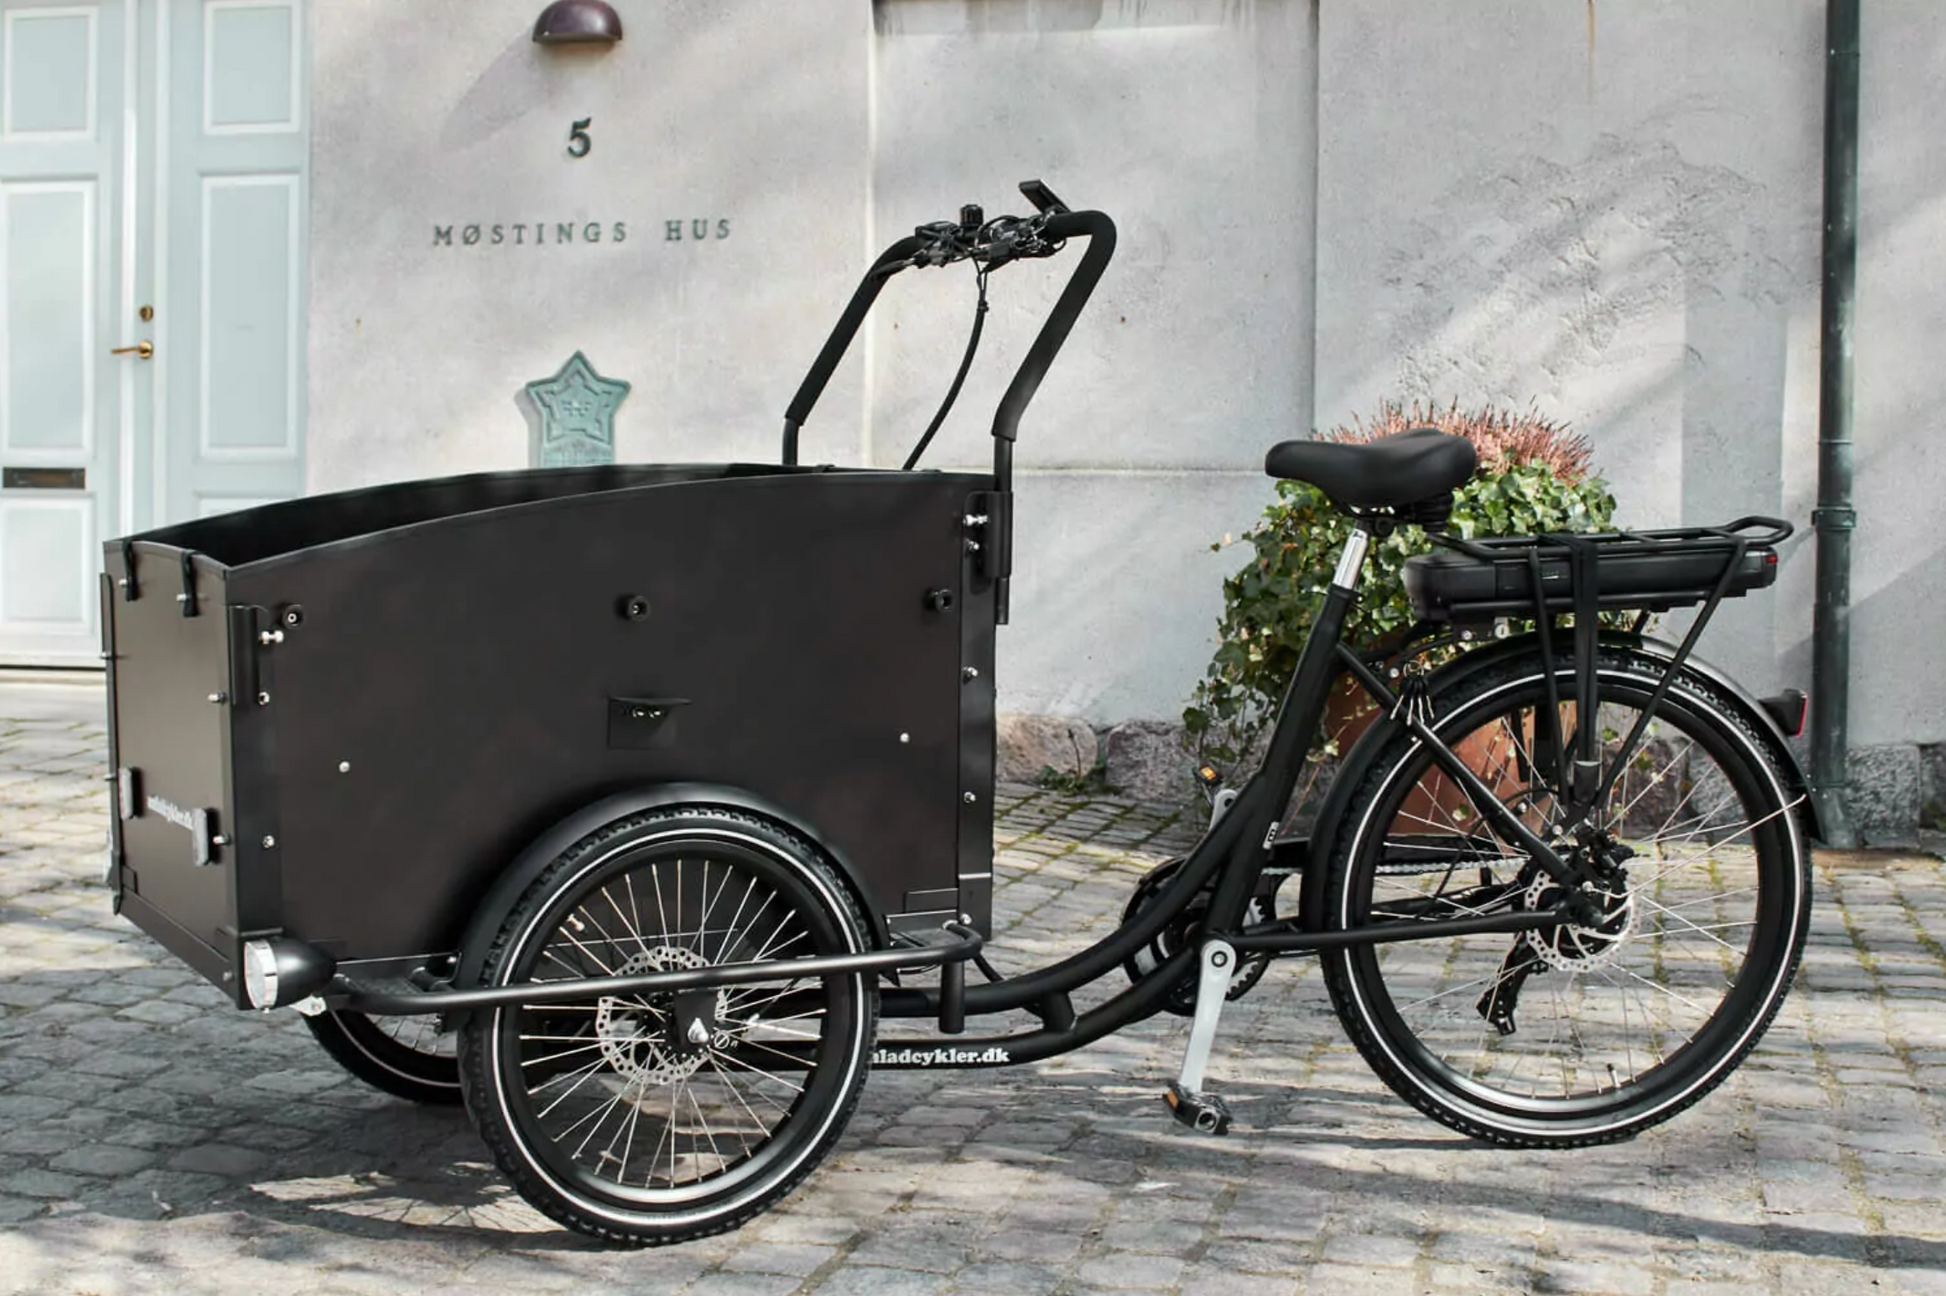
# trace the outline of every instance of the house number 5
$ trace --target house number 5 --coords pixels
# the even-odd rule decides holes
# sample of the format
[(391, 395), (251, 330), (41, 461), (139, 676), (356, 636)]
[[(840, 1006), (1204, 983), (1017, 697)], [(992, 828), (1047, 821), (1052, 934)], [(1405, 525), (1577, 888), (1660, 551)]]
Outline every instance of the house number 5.
[(572, 123), (567, 151), (571, 157), (578, 158), (584, 157), (591, 151), (591, 139), (586, 130), (591, 125), (592, 117), (577, 120)]

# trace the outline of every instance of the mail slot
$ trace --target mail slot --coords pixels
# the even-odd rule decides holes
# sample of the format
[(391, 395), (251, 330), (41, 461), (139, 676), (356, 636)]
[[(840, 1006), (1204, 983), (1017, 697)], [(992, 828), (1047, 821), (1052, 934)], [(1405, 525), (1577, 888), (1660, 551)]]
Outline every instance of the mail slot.
[(0, 488), (13, 489), (85, 490), (86, 486), (86, 469), (81, 468), (8, 467), (0, 471)]

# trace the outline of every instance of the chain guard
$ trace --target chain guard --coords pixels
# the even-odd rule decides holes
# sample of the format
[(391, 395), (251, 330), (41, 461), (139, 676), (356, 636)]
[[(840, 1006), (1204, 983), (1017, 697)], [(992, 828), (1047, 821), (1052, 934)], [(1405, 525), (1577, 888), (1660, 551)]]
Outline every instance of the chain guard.
[[(1177, 918), (1124, 961), (1124, 971), (1132, 983), (1141, 983), (1180, 949), (1195, 949), (1211, 890), (1206, 886)], [(1154, 867), (1138, 883), (1121, 916), (1125, 926), (1153, 904), (1156, 896), (1173, 879), (1185, 861), (1180, 856)], [(1241, 954), (1226, 992), (1225, 999), (1234, 1003), (1259, 983), (1272, 959), (1269, 953)], [(1194, 1014), (1198, 976), (1196, 963), (1192, 959), (1179, 982), (1164, 1000), (1164, 1008), (1175, 1015), (1188, 1017)], [(1266, 878), (1244, 912), (1247, 924), (1275, 919), (1275, 891), (1284, 879), (1280, 876)]]

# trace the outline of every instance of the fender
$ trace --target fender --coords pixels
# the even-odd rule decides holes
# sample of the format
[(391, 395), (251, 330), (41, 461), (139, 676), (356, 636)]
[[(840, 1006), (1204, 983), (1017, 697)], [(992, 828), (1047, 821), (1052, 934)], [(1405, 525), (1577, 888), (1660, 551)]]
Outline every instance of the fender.
[(869, 894), (860, 884), (860, 875), (847, 856), (815, 830), (766, 799), (743, 789), (714, 784), (676, 782), (612, 795), (572, 813), (542, 833), (497, 877), (467, 924), (452, 985), (458, 988), (477, 988), (487, 952), (497, 932), (521, 896), (554, 859), (577, 842), (610, 823), (642, 812), (673, 807), (714, 807), (742, 811), (768, 820), (813, 843), (835, 866), (869, 920), (874, 948), (888, 948), (889, 935), (883, 916), (863, 898)]
[[(1335, 845), (1335, 836), (1352, 795), (1375, 763), (1383, 746), (1404, 727), (1387, 716), (1380, 716), (1351, 748), (1326, 794), (1319, 811), (1307, 859), (1317, 867), (1305, 869), (1299, 914), (1305, 930), (1322, 930), (1325, 865)], [(1808, 839), (1824, 840), (1816, 802), (1809, 794), (1810, 786), (1780, 727), (1758, 700), (1729, 674), (1692, 654), (1683, 666), (1708, 682), (1762, 740), (1793, 796), (1801, 798), (1798, 808), (1800, 827)], [(1538, 652), (1538, 636), (1530, 632), (1470, 650), (1435, 671), (1427, 683), (1435, 699), (1462, 685), (1475, 674), (1512, 658)], [(1605, 631), (1599, 638), (1603, 646), (1669, 662), (1674, 659), (1680, 647), (1660, 638)]]

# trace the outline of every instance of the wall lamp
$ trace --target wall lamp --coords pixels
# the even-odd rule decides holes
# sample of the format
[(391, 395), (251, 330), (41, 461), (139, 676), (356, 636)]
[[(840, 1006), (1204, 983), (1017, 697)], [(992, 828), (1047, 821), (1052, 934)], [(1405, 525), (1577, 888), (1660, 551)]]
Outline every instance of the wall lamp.
[(554, 0), (540, 13), (533, 30), (532, 41), (547, 45), (571, 44), (610, 45), (622, 39), (623, 31), (620, 19), (613, 7), (602, 0)]

